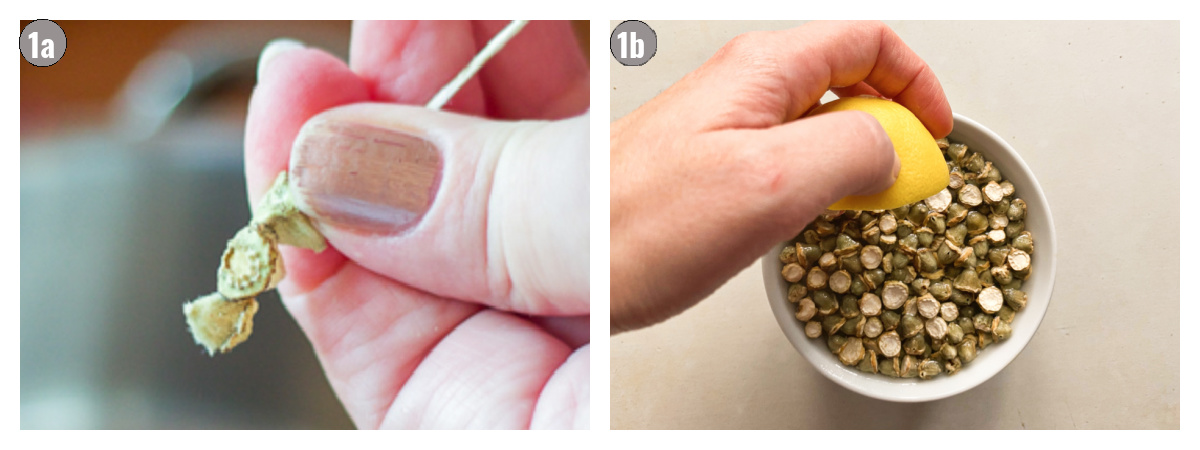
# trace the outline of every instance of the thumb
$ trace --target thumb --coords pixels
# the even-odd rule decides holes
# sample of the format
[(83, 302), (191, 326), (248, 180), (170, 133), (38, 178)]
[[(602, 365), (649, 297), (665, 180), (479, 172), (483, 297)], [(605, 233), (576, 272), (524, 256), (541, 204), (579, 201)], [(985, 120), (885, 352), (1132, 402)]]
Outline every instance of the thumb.
[(356, 104), (327, 111), (308, 120), (295, 141), (290, 158), (291, 188), (299, 207), (314, 220), (332, 246), (352, 260), (377, 273), (437, 295), (475, 302), (528, 314), (579, 315), (589, 312), (588, 115), (557, 121), (494, 121), (408, 106), (388, 104)]

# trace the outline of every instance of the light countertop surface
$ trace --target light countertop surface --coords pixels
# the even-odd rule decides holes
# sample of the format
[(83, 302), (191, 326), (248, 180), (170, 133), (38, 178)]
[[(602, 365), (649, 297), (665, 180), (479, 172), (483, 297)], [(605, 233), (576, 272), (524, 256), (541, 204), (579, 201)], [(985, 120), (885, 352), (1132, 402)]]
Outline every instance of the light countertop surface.
[[(875, 400), (844, 389), (817, 372), (787, 341), (770, 311), (758, 263), (748, 267), (696, 307), (654, 327), (614, 336), (611, 342), (611, 425), (612, 429), (815, 428), (1179, 429), (1180, 425), (1180, 183), (1180, 27), (1178, 22), (887, 22), (929, 64), (941, 82), (953, 108), (998, 133), (1012, 145), (1036, 174), (1050, 203), (1059, 241), (1056, 284), (1049, 309), (1034, 339), (1006, 369), (973, 390), (939, 401), (906, 405)], [(623, 67), (611, 59), (611, 121), (622, 117), (703, 63), (724, 43), (744, 31), (791, 28), (799, 22), (646, 22), (657, 33), (658, 53), (643, 67)]]

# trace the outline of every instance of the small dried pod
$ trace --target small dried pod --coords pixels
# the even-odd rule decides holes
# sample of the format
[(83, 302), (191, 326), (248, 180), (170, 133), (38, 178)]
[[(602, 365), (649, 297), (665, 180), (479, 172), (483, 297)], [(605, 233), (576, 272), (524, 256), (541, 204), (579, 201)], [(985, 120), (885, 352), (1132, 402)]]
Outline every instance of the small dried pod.
[(876, 353), (871, 350), (866, 350), (865, 355), (857, 365), (858, 370), (868, 373), (874, 374), (879, 372), (878, 362), (876, 357)]
[(1025, 231), (1024, 225), (1024, 221), (1014, 220), (1010, 220), (1009, 224), (1005, 227), (1005, 231), (1006, 235), (1011, 236), (1016, 236)]
[(858, 301), (858, 310), (865, 316), (872, 317), (880, 315), (882, 311), (882, 300), (878, 296), (871, 292), (865, 292)]
[(997, 314), (997, 318), (1007, 323), (1011, 323), (1015, 318), (1015, 311), (1011, 308), (1006, 305), (1001, 307), (1000, 311)]
[(973, 326), (976, 332), (982, 334), (991, 332), (991, 323), (995, 317), (984, 313), (979, 313), (974, 316)]
[(923, 295), (927, 294), (931, 283), (929, 279), (925, 278), (919, 278), (914, 280), (911, 284), (911, 290), (915, 291), (918, 295)]
[(973, 270), (963, 270), (954, 281), (953, 287), (958, 290), (975, 294), (980, 292), (982, 288), (982, 285), (975, 271)]
[(869, 270), (878, 268), (882, 262), (883, 258), (883, 253), (879, 246), (869, 245), (863, 248), (860, 255), (859, 260), (862, 265), (862, 267)]
[(836, 249), (834, 253), (838, 256), (843, 256), (855, 253), (861, 248), (861, 245), (847, 234), (846, 233), (842, 233), (837, 236)]
[(817, 338), (821, 336), (822, 332), (822, 324), (817, 321), (809, 321), (805, 324), (804, 331), (806, 336), (810, 338)]
[(879, 241), (880, 244), (888, 246), (894, 245), (898, 240), (894, 234), (886, 234), (880, 236)]
[(957, 190), (964, 186), (965, 182), (962, 173), (956, 169), (950, 171), (949, 177), (948, 188), (950, 189)]
[(1003, 291), (1005, 303), (1015, 311), (1021, 311), (1027, 305), (1027, 295), (1021, 290), (1013, 288), (1008, 288)]
[(794, 263), (798, 262), (798, 257), (797, 252), (795, 246), (789, 245), (783, 248), (779, 255), (780, 262), (786, 265), (787, 264)]
[(920, 360), (912, 355), (905, 355), (901, 364), (901, 378), (913, 378), (918, 377)]
[(970, 209), (959, 203), (953, 203), (946, 209), (946, 226), (951, 227), (957, 225), (965, 219)]
[(940, 305), (940, 315), (945, 321), (949, 322), (953, 321), (957, 319), (959, 315), (959, 311), (957, 305), (951, 302), (945, 302)]
[(951, 344), (957, 345), (961, 342), (965, 334), (963, 328), (956, 322), (946, 324), (947, 326), (945, 340)]
[(846, 323), (846, 319), (839, 314), (836, 313), (825, 316), (822, 320), (823, 331), (829, 335), (833, 335)]
[(267, 290), (274, 288), (285, 275), (283, 260), (279, 253), (275, 234), (264, 226), (251, 224), (241, 230), (228, 242), (218, 270), (218, 291), (228, 299), (240, 299), (254, 297)]
[(797, 303), (808, 295), (808, 291), (805, 285), (798, 283), (789, 285), (788, 296), (788, 301), (792, 303)]
[(863, 329), (863, 336), (870, 338), (875, 338), (881, 335), (884, 331), (882, 322), (879, 317), (869, 317), (865, 322)]
[(840, 305), (835, 295), (830, 290), (820, 290), (813, 293), (812, 298), (817, 307), (819, 315), (829, 315), (839, 311)]
[(817, 235), (823, 238), (825, 237), (832, 236), (836, 231), (836, 227), (828, 220), (823, 217), (820, 217), (813, 222), (813, 229), (816, 231)]
[(1006, 241), (1006, 236), (1004, 230), (1000, 229), (994, 229), (987, 232), (987, 238), (989, 243), (996, 246), (1003, 245)]
[[(781, 272), (784, 279), (791, 283), (795, 283), (801, 281), (804, 277), (806, 270), (797, 263), (793, 262), (785, 265), (782, 269)], [(789, 246), (788, 248), (793, 248)]]
[(944, 151), (948, 148), (950, 144), (948, 140), (948, 138), (944, 137), (935, 140), (936, 144), (938, 145), (939, 149)]
[(928, 248), (922, 248), (917, 251), (917, 267), (920, 272), (925, 273), (932, 273), (939, 269), (940, 265), (938, 263), (936, 255), (934, 251)]
[(1014, 248), (1008, 255), (1007, 259), (1008, 265), (1014, 272), (1021, 272), (1029, 270), (1031, 263), (1030, 255), (1026, 252), (1019, 249)]
[(810, 228), (805, 230), (802, 234), (803, 241), (805, 244), (817, 246), (819, 247), (819, 243), (821, 239), (819, 235), (815, 230)]
[(997, 267), (1006, 265), (1007, 257), (1011, 249), (1004, 247), (997, 247), (989, 249), (987, 256), (988, 261), (993, 267)]
[(817, 290), (826, 286), (828, 279), (826, 272), (819, 267), (817, 267), (812, 269), (808, 272), (806, 281), (808, 289), (813, 290)]
[(840, 314), (848, 319), (858, 317), (861, 313), (858, 307), (858, 299), (850, 295), (842, 296), (840, 307)]
[(1007, 210), (1006, 214), (1010, 221), (1019, 221), (1024, 219), (1027, 211), (1027, 203), (1022, 199), (1017, 198), (1011, 201)]
[(881, 299), (884, 307), (890, 310), (894, 310), (900, 308), (908, 298), (908, 287), (902, 283), (897, 281), (886, 281), (882, 291)]
[(964, 339), (958, 346), (958, 355), (962, 362), (969, 363), (975, 359), (977, 355), (976, 343), (974, 339)]
[(960, 316), (956, 323), (960, 326), (964, 333), (964, 336), (968, 335), (972, 335), (976, 333), (974, 326), (974, 316), (976, 313), (969, 311), (964, 308), (964, 309), (960, 311)]
[(930, 294), (926, 293), (917, 299), (917, 310), (920, 315), (926, 319), (930, 319), (938, 315), (940, 310), (940, 303)]
[(1002, 214), (996, 214), (994, 213), (988, 216), (989, 222), (989, 228), (993, 230), (1002, 230), (1007, 226), (1009, 221), (1006, 215)]
[(863, 230), (862, 235), (862, 239), (868, 243), (868, 244), (875, 245), (879, 244), (879, 239), (882, 234), (877, 226), (872, 226), (874, 227), (869, 227)]
[(893, 358), (901, 354), (902, 348), (902, 341), (899, 335), (896, 331), (887, 331), (880, 335), (878, 342), (881, 354), (887, 357)]
[(946, 336), (947, 326), (947, 322), (942, 317), (935, 317), (926, 321), (925, 324), (926, 333), (933, 339), (942, 339)]
[(946, 231), (946, 242), (949, 242), (958, 247), (963, 247), (966, 243), (965, 239), (968, 233), (967, 227), (965, 223), (958, 223)]
[(1004, 321), (997, 317), (994, 321), (992, 329), (992, 336), (995, 341), (1001, 341), (1006, 339), (1012, 335), (1012, 328), (1010, 323)]
[(1031, 255), (1034, 249), (1033, 234), (1029, 231), (1023, 231), (1022, 233), (1014, 238), (1012, 244), (1013, 248), (1024, 252)]
[(909, 339), (922, 333), (924, 329), (924, 324), (922, 319), (918, 316), (914, 314), (906, 314), (902, 316), (899, 328), (902, 338)]
[(865, 318), (860, 315), (852, 318), (847, 318), (845, 322), (839, 330), (841, 334), (848, 336), (862, 337), (862, 332), (865, 322)]
[(852, 337), (847, 339), (846, 343), (838, 353), (840, 361), (845, 365), (850, 366), (858, 364), (866, 354), (861, 339), (856, 337)]
[(839, 294), (844, 294), (849, 290), (851, 282), (850, 274), (845, 270), (840, 270), (830, 275), (828, 279), (828, 284), (831, 290)]
[(1003, 189), (999, 183), (995, 181), (990, 181), (983, 187), (982, 192), (985, 201), (990, 204), (997, 203), (1004, 199)]
[(920, 363), (918, 374), (921, 379), (930, 379), (938, 375), (942, 372), (942, 366), (938, 361), (931, 359), (927, 359)]
[(944, 367), (947, 375), (953, 375), (958, 372), (962, 368), (962, 364), (959, 358), (955, 357), (950, 359), (945, 362)]
[(952, 202), (952, 195), (948, 189), (943, 189), (925, 200), (925, 204), (927, 205), (929, 210), (941, 213), (946, 211), (949, 206)]
[(900, 377), (899, 360), (895, 358), (884, 358), (882, 362), (878, 364), (879, 369), (879, 373), (891, 377), (896, 378)]
[(799, 301), (796, 317), (798, 320), (807, 322), (813, 318), (817, 313), (817, 309), (814, 302), (809, 298), (805, 298)]
[(979, 206), (983, 201), (983, 197), (982, 193), (978, 187), (972, 184), (966, 184), (960, 190), (959, 188), (958, 197), (959, 203), (971, 208)]
[(995, 282), (1002, 285), (1010, 283), (1013, 279), (1011, 272), (1006, 266), (1002, 266), (998, 267), (993, 267), (990, 269), (990, 273)]
[(204, 347), (211, 356), (218, 352), (225, 353), (246, 340), (253, 331), (253, 317), (258, 309), (258, 304), (253, 297), (237, 300), (227, 300), (221, 293), (212, 293), (183, 305), (183, 310), (190, 331), (196, 343)]
[(829, 271), (837, 265), (838, 261), (837, 257), (835, 256), (833, 252), (826, 252), (821, 255), (818, 261), (819, 268), (825, 271)]
[(884, 326), (884, 330), (887, 331), (895, 330), (899, 325), (902, 316), (897, 312), (889, 310), (885, 310), (879, 315), (880, 319)]
[(1008, 180), (1004, 180), (999, 183), (1001, 187), (1002, 193), (1006, 197), (1013, 195), (1015, 192), (1015, 188), (1013, 184)]
[(832, 353), (836, 354), (840, 353), (841, 349), (847, 344), (849, 337), (839, 334), (828, 333), (829, 335), (826, 342), (827, 343), (827, 347)]
[(928, 205), (924, 203), (916, 203), (910, 207), (909, 213), (907, 216), (907, 221), (914, 225), (923, 223), (930, 212), (930, 209)]
[(973, 236), (978, 235), (984, 232), (988, 229), (988, 220), (985, 215), (977, 211), (969, 211), (965, 223), (967, 227), (967, 232)]
[(817, 264), (823, 252), (817, 244), (798, 243), (796, 245), (799, 260), (806, 269)]
[(965, 144), (957, 143), (950, 143), (946, 150), (946, 154), (951, 157), (952, 161), (957, 164), (962, 165), (969, 153), (968, 148)]
[(880, 268), (867, 270), (864, 274), (863, 279), (864, 283), (868, 290), (873, 291), (883, 286), (886, 279), (886, 272)]
[(898, 226), (898, 222), (895, 215), (889, 211), (880, 216), (878, 226), (882, 234), (888, 235), (896, 233)]
[(901, 252), (911, 256), (916, 254), (917, 251), (920, 247), (919, 237), (915, 234), (910, 234), (905, 237), (900, 239), (898, 243), (898, 247), (901, 251)]
[(849, 292), (856, 296), (860, 296), (869, 290), (866, 285), (862, 276), (860, 275), (853, 275)]
[(939, 359), (946, 361), (952, 360), (958, 356), (958, 349), (956, 345), (950, 344), (952, 345), (944, 345), (940, 348), (935, 356)]
[(993, 336), (990, 331), (986, 333), (981, 333), (977, 334), (978, 338), (978, 349), (983, 350), (992, 344), (995, 340)]
[(282, 171), (277, 177), (270, 189), (264, 195), (259, 202), (254, 214), (253, 223), (261, 224), (270, 229), (275, 235), (279, 244), (289, 245), (309, 249), (319, 253), (328, 247), (324, 237), (312, 224), (308, 217), (299, 210), (292, 198), (288, 186), (288, 171)]

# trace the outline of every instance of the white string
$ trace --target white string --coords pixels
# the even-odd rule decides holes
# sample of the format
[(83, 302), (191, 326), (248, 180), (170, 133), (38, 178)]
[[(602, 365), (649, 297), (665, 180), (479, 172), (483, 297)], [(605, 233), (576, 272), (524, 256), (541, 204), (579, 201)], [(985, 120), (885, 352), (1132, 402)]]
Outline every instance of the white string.
[(459, 90), (468, 80), (476, 74), (486, 62), (503, 48), (507, 42), (519, 32), (528, 22), (527, 20), (514, 20), (492, 38), (487, 44), (468, 64), (458, 75), (443, 87), (429, 102), (426, 107), (433, 110), (440, 110)]

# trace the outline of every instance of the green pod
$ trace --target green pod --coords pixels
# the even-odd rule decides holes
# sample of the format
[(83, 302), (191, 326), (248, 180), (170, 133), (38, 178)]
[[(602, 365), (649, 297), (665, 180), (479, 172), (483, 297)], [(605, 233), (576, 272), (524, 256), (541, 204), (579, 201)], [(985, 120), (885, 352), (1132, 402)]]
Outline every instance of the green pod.
[(850, 287), (850, 291), (853, 295), (857, 296), (861, 296), (867, 289), (862, 277), (857, 275), (853, 275)]
[(812, 298), (818, 310), (818, 313), (822, 315), (828, 315), (837, 311), (840, 306), (834, 294), (830, 291), (826, 289), (816, 291), (812, 294)]
[(861, 245), (846, 233), (842, 233), (837, 236), (835, 254), (839, 256), (844, 256), (855, 253), (861, 248)]
[(992, 334), (995, 341), (1001, 341), (1010, 337), (1012, 333), (1012, 328), (1010, 323), (1001, 320), (994, 323)]
[(1025, 232), (1024, 222), (1019, 220), (1010, 220), (1009, 224), (1005, 228), (1005, 232), (1006, 236), (1016, 236), (1020, 235), (1024, 230)]
[(898, 246), (902, 253), (915, 254), (919, 247), (919, 240), (916, 234), (910, 234), (898, 241)]
[(997, 267), (1005, 265), (1008, 254), (1010, 250), (1006, 247), (999, 247), (988, 249), (987, 258), (989, 262), (993, 267)]
[(941, 265), (947, 265), (952, 263), (958, 256), (954, 250), (950, 248), (950, 244), (944, 241), (937, 249), (935, 254), (937, 263)]
[(905, 340), (903, 344), (903, 351), (907, 354), (917, 356), (923, 355), (930, 349), (924, 335), (925, 334), (918, 334)]
[(1019, 198), (1011, 201), (1007, 210), (1006, 213), (1010, 221), (1020, 221), (1024, 219), (1027, 211), (1027, 205), (1025, 201)]
[(946, 337), (945, 338), (948, 343), (956, 345), (960, 343), (964, 336), (964, 331), (960, 325), (956, 322), (952, 322), (947, 325)]
[(879, 373), (890, 377), (897, 378), (899, 377), (899, 370), (896, 368), (898, 364), (898, 359), (892, 358), (885, 358), (878, 364)]
[(984, 270), (978, 274), (978, 277), (982, 286), (985, 287), (995, 286), (996, 283), (990, 271), (988, 270)]
[(864, 276), (865, 280), (869, 286), (873, 286), (872, 290), (882, 287), (886, 278), (886, 273), (880, 268), (867, 270)]
[(896, 329), (899, 325), (901, 321), (901, 315), (893, 310), (884, 310), (880, 315), (880, 319), (883, 325), (885, 331), (891, 331)]
[(838, 334), (831, 334), (827, 339), (827, 346), (831, 352), (836, 354), (839, 353), (846, 344), (848, 340), (846, 336)]
[(991, 205), (991, 212), (997, 215), (1004, 216), (1007, 220), (1007, 211), (1010, 207), (1011, 204), (1009, 198), (1005, 198)]
[(1001, 291), (1006, 305), (1015, 311), (1021, 311), (1027, 305), (1027, 295), (1021, 290), (1013, 288), (1007, 288)]
[(967, 232), (972, 235), (979, 234), (987, 230), (988, 226), (988, 220), (986, 216), (976, 211), (969, 211), (965, 221)]
[(931, 284), (929, 288), (929, 292), (933, 297), (939, 301), (946, 301), (950, 299), (953, 290), (949, 282), (939, 280)]
[(937, 360), (927, 359), (920, 363), (918, 376), (922, 379), (930, 379), (942, 373), (942, 365)]
[(934, 234), (943, 234), (946, 229), (946, 221), (944, 217), (940, 215), (936, 215), (938, 216), (933, 216), (931, 220), (929, 220), (929, 228), (931, 228)]
[(944, 226), (951, 227), (956, 226), (964, 220), (970, 209), (960, 203), (953, 203), (946, 209), (946, 215), (947, 219)]
[(957, 305), (961, 306), (965, 306), (971, 304), (972, 299), (965, 293), (957, 289), (951, 288), (949, 300)]
[(806, 296), (807, 296), (807, 288), (801, 283), (794, 283), (789, 286), (788, 295), (788, 301), (794, 303), (798, 302)]
[(934, 234), (932, 229), (926, 227), (918, 229), (915, 233), (918, 238), (918, 245), (921, 247), (930, 247), (932, 244), (934, 238)]
[(974, 340), (963, 340), (958, 346), (958, 353), (960, 360), (964, 363), (970, 363), (976, 358), (977, 354), (976, 344)]
[(901, 369), (900, 373), (902, 378), (914, 378), (918, 376), (919, 372), (919, 360), (911, 355), (905, 355), (901, 364)]
[(1010, 323), (1014, 320), (1015, 316), (1015, 311), (1007, 305), (1003, 305), (996, 315), (1005, 323)]
[(910, 207), (908, 215), (906, 216), (909, 221), (915, 224), (920, 224), (924, 222), (930, 210), (924, 202), (918, 202)]
[(892, 265), (895, 270), (901, 269), (906, 267), (909, 265), (910, 259), (908, 255), (903, 252), (894, 252), (892, 259)]
[(833, 235), (836, 231), (836, 227), (832, 223), (825, 219), (820, 217), (814, 221), (813, 226), (819, 236), (823, 237), (829, 237)]
[(960, 311), (960, 316), (955, 323), (962, 329), (964, 337), (972, 335), (976, 333), (973, 323), (974, 314), (969, 314), (965, 311)]
[(798, 262), (796, 249), (793, 245), (788, 245), (783, 248), (779, 255), (780, 262), (784, 264), (794, 263)]
[(797, 244), (799, 251), (806, 263), (806, 267), (811, 267), (816, 264), (823, 253), (821, 250), (820, 246), (815, 243), (809, 244), (808, 242), (803, 244)]
[(1024, 231), (1012, 240), (1012, 247), (1023, 251), (1031, 255), (1032, 255), (1034, 250), (1032, 233), (1028, 231)]
[(924, 323), (922, 319), (915, 314), (906, 314), (901, 317), (899, 329), (900, 337), (907, 339), (922, 333), (924, 329)]
[(946, 151), (946, 155), (950, 157), (951, 161), (961, 166), (968, 153), (968, 148), (965, 144), (955, 143), (950, 143)]
[(822, 253), (832, 252), (836, 247), (836, 238), (831, 236), (830, 237), (824, 238), (819, 242), (819, 247)]
[(817, 245), (821, 240), (819, 235), (814, 229), (810, 228), (805, 230), (802, 234), (803, 238), (803, 242), (807, 245)]
[(844, 295), (841, 301), (840, 312), (842, 316), (848, 319), (855, 318), (861, 314), (858, 305), (857, 297), (852, 295)]
[(864, 358), (860, 361), (856, 367), (860, 371), (873, 374), (879, 372), (879, 366), (874, 351), (867, 350)]
[(918, 270), (923, 273), (930, 273), (938, 270), (939, 266), (934, 251), (927, 248), (922, 248), (917, 251), (917, 256)]
[[(973, 253), (972, 257), (977, 258), (981, 258), (985, 255), (987, 255), (990, 249), (986, 239), (976, 241), (973, 245), (972, 243)], [(971, 265), (974, 267), (974, 264)]]
[(897, 238), (902, 239), (911, 235), (914, 230), (912, 226), (908, 221), (902, 221), (898, 223), (896, 234)]
[(981, 332), (977, 334), (978, 338), (978, 349), (983, 350), (990, 346), (994, 341), (993, 335), (989, 332)]
[(946, 239), (956, 246), (962, 248), (965, 244), (965, 240), (967, 233), (967, 227), (964, 223), (960, 223), (957, 225), (952, 227), (946, 231)]
[(895, 208), (891, 211), (896, 219), (898, 220), (901, 218), (906, 217), (910, 209), (910, 205), (906, 205)]
[(840, 329), (841, 334), (849, 336), (860, 336), (862, 328), (865, 319), (860, 315), (847, 319)]
[(963, 165), (966, 169), (977, 174), (982, 171), (986, 163), (982, 156), (977, 153), (971, 152), (963, 163)]
[(982, 284), (978, 277), (978, 274), (973, 270), (963, 270), (954, 281), (953, 287), (958, 290), (975, 294), (979, 293), (982, 288)]
[(974, 327), (977, 332), (989, 333), (991, 330), (991, 325), (993, 320), (993, 316), (982, 312), (975, 315), (973, 319), (973, 323)]
[(853, 274), (861, 274), (865, 270), (861, 262), (859, 254), (852, 254), (850, 255), (842, 256), (840, 259), (842, 269), (844, 269)]

